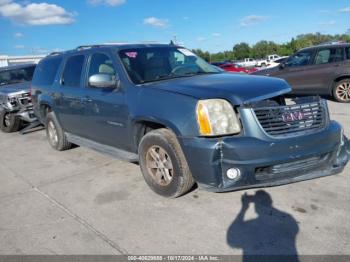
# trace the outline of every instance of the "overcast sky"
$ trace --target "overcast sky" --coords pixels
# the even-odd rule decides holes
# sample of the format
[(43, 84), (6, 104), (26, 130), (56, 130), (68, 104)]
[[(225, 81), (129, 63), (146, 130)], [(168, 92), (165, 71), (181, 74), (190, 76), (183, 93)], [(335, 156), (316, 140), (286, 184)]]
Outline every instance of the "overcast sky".
[(124, 42), (155, 41), (167, 43), (176, 36), (178, 41), (190, 48), (200, 48), (211, 51), (230, 50), (234, 44), (243, 41), (252, 44), (263, 39), (281, 42), (289, 41), (292, 37), (302, 33), (317, 32), (334, 34), (339, 33), (345, 33), (350, 27), (350, 0), (318, 0), (296, 1), (257, 0), (119, 0), (24, 0), (0, 0), (0, 54), (16, 55), (44, 53), (57, 50), (64, 50), (74, 48), (79, 45), (112, 42)]

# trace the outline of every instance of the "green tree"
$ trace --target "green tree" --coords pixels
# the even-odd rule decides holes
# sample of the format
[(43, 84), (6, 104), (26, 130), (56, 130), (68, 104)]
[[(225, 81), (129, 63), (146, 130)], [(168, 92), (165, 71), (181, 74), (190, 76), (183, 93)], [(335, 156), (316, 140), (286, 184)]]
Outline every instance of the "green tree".
[(275, 43), (271, 41), (267, 41), (263, 40), (264, 41), (260, 41), (253, 46), (252, 51), (251, 53), (253, 57), (258, 58), (263, 58), (270, 54), (274, 54), (277, 53), (278, 49), (278, 45)]
[(233, 54), (236, 59), (241, 59), (249, 57), (251, 53), (251, 49), (249, 45), (247, 43), (243, 42), (242, 43), (236, 44), (233, 48)]
[(247, 57), (260, 58), (264, 57), (270, 54), (277, 54), (283, 56), (290, 55), (299, 50), (303, 48), (311, 46), (320, 44), (331, 41), (339, 41), (350, 42), (350, 28), (346, 33), (333, 35), (317, 33), (312, 33), (299, 35), (291, 39), (291, 41), (282, 44), (278, 44), (274, 42), (270, 41), (264, 40), (257, 42), (252, 48), (246, 43), (243, 42), (235, 45), (232, 51), (226, 51), (215, 53), (210, 54), (208, 51), (204, 51), (198, 48), (192, 51), (209, 62), (226, 61), (247, 58)]

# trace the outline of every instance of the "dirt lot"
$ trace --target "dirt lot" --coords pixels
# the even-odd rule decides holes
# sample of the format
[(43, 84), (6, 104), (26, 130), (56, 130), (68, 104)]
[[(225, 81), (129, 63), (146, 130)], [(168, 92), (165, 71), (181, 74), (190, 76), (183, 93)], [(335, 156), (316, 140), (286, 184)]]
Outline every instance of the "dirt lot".
[[(178, 199), (170, 200), (159, 197), (149, 190), (143, 180), (138, 166), (116, 160), (87, 149), (79, 148), (64, 152), (54, 152), (46, 141), (45, 133), (41, 131), (26, 135), (0, 133), (0, 254), (193, 254), (238, 254), (253, 252), (263, 254), (350, 254), (350, 166), (340, 175), (284, 186), (264, 189), (257, 194), (259, 200), (251, 204), (248, 210), (242, 210), (241, 196), (246, 192), (252, 196), (258, 190), (252, 190), (218, 194), (206, 192), (198, 189)], [(338, 104), (330, 102), (331, 116), (343, 124), (346, 134), (350, 137), (350, 104)]]

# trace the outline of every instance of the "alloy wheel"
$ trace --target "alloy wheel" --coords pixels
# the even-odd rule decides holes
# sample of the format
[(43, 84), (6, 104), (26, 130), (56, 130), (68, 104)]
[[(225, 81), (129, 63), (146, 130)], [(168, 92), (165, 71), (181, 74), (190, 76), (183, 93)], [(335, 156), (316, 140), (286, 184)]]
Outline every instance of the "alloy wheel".
[(337, 86), (335, 90), (336, 95), (339, 100), (345, 102), (350, 102), (350, 82), (343, 82)]
[(58, 137), (57, 130), (53, 122), (51, 120), (48, 124), (48, 132), (50, 143), (54, 146), (56, 146), (58, 143)]
[(161, 147), (159, 146), (153, 146), (148, 149), (146, 156), (146, 164), (148, 171), (153, 179), (157, 184), (162, 186), (166, 186), (170, 184), (173, 178), (173, 167), (171, 159), (167, 152)]

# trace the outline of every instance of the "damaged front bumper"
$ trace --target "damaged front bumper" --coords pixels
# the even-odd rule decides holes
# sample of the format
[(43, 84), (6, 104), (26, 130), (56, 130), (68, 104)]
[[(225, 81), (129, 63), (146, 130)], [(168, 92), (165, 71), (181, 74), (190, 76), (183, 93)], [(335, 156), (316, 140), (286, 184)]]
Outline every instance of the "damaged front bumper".
[[(342, 172), (350, 157), (350, 143), (343, 134), (341, 126), (336, 122), (332, 121), (326, 128), (318, 132), (302, 136), (283, 139), (272, 139), (268, 137), (241, 136), (237, 137), (211, 138), (179, 138), (189, 166), (193, 176), (199, 185), (203, 188), (210, 191), (219, 192), (229, 191), (249, 188), (281, 185), (315, 178), (328, 176)], [(235, 179), (229, 179), (227, 176), (227, 171), (232, 168), (239, 169), (240, 173), (239, 177)]]
[(14, 114), (23, 121), (29, 123), (31, 123), (37, 120), (37, 119), (34, 113), (31, 98), (29, 93), (25, 91), (21, 91), (19, 92), (15, 92), (5, 96), (1, 96), (0, 103), (0, 110), (5, 110), (6, 112)]

